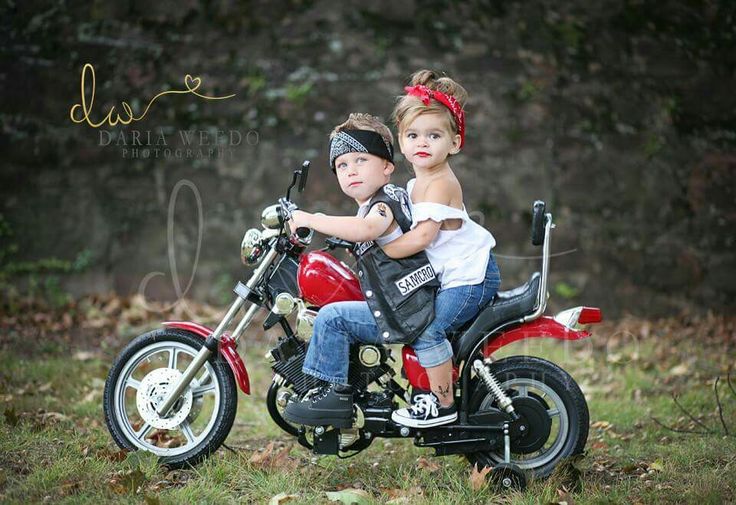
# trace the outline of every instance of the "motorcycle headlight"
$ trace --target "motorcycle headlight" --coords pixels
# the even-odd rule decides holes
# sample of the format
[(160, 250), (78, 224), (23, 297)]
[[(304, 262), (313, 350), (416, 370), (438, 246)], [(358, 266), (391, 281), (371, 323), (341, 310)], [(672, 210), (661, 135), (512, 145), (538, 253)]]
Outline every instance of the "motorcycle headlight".
[(262, 213), (261, 222), (262, 226), (267, 229), (277, 229), (281, 227), (279, 208), (280, 210), (280, 205), (276, 204), (265, 208)]
[(241, 260), (246, 265), (254, 265), (259, 261), (263, 251), (261, 244), (263, 240), (262, 231), (252, 228), (247, 230), (243, 238), (241, 245)]

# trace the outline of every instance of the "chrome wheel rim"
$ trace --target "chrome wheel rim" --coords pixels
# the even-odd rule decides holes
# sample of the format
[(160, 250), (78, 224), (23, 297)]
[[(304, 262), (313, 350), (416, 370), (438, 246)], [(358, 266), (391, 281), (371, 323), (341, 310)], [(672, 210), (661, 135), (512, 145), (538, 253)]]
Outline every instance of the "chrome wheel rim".
[[(512, 452), (510, 462), (525, 470), (538, 468), (547, 464), (557, 458), (564, 447), (570, 427), (568, 411), (559, 395), (548, 385), (535, 379), (523, 378), (515, 378), (501, 383), (501, 388), (509, 394), (510, 390), (515, 391), (517, 396), (533, 398), (534, 394), (544, 400), (548, 405), (547, 413), (552, 423), (550, 436), (541, 449), (530, 454), (517, 454)], [(489, 393), (484, 399), (480, 406), (480, 410), (491, 408), (496, 401), (495, 397)], [(504, 462), (503, 453), (489, 453), (490, 458), (496, 463)]]
[(168, 384), (178, 378), (199, 351), (184, 343), (172, 341), (164, 341), (149, 345), (141, 349), (129, 360), (121, 371), (114, 392), (114, 417), (128, 440), (137, 447), (160, 456), (173, 456), (185, 453), (197, 446), (210, 434), (216, 423), (221, 401), (221, 389), (211, 364), (207, 361), (166, 418), (156, 419), (155, 408)]

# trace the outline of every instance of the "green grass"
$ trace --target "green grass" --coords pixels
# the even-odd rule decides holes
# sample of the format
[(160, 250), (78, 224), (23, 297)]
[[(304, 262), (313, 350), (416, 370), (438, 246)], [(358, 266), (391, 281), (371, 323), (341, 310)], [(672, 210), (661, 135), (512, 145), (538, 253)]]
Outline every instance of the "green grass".
[[(0, 354), (0, 503), (266, 503), (280, 492), (299, 496), (288, 503), (328, 503), (326, 492), (357, 487), (366, 490), (373, 503), (384, 503), (399, 496), (399, 503), (451, 503), (462, 504), (498, 502), (520, 504), (557, 502), (564, 485), (577, 503), (720, 503), (736, 501), (736, 436), (723, 436), (716, 408), (712, 379), (720, 374), (723, 411), (732, 433), (736, 431), (736, 399), (726, 390), (725, 371), (733, 361), (732, 347), (719, 344), (696, 346), (658, 340), (620, 339), (606, 351), (607, 335), (600, 334), (589, 342), (566, 343), (544, 340), (517, 343), (504, 350), (504, 355), (524, 353), (551, 359), (570, 372), (581, 385), (589, 402), (591, 428), (585, 457), (546, 480), (532, 482), (526, 492), (497, 495), (488, 487), (475, 492), (469, 483), (470, 467), (462, 457), (432, 458), (432, 451), (416, 448), (407, 440), (379, 440), (355, 458), (316, 457), (298, 445), (269, 419), (264, 401), (271, 374), (262, 357), (269, 344), (250, 340), (243, 358), (250, 373), (253, 396), (240, 395), (236, 423), (226, 443), (235, 451), (222, 450), (194, 469), (170, 471), (149, 458), (119, 454), (105, 428), (101, 406), (102, 385), (113, 354), (78, 362), (61, 348), (45, 345), (46, 353), (35, 357), (14, 355), (6, 345)], [(718, 433), (703, 435), (675, 433), (655, 424), (651, 418), (685, 429), (690, 422), (675, 406), (670, 394), (676, 393), (682, 405)], [(260, 467), (249, 462), (252, 455), (270, 442), (290, 449), (289, 466), (278, 468)], [(418, 467), (422, 457), (439, 466), (434, 472)]]

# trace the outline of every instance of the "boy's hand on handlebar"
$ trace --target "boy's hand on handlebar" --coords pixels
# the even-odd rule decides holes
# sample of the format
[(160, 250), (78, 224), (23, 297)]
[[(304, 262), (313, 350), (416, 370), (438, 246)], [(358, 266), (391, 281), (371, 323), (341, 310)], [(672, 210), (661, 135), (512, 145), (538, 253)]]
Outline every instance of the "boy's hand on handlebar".
[(291, 213), (291, 218), (289, 221), (289, 226), (292, 232), (299, 228), (311, 228), (310, 223), (311, 214), (300, 210), (296, 210)]

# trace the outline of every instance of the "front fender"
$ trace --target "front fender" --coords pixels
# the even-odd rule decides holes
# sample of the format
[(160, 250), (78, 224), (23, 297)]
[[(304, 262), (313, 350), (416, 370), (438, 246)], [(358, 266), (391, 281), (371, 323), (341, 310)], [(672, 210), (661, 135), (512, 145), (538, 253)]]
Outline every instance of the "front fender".
[(486, 343), (483, 348), (483, 354), (488, 357), (502, 347), (519, 340), (530, 338), (544, 337), (565, 340), (576, 340), (589, 337), (590, 333), (584, 330), (580, 330), (572, 329), (559, 322), (552, 317), (544, 316), (525, 324), (523, 324), (507, 332), (501, 333), (495, 338)]
[[(218, 348), (220, 353), (225, 359), (233, 373), (237, 383), (241, 390), (246, 394), (250, 394), (249, 377), (245, 366), (236, 349), (236, 342), (226, 333), (221, 338)], [(204, 339), (213, 333), (212, 329), (194, 322), (178, 321), (167, 321), (162, 323), (166, 327), (180, 329), (191, 332)]]

